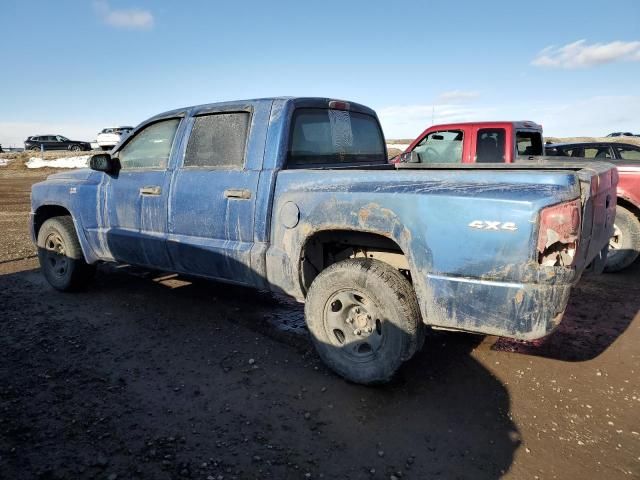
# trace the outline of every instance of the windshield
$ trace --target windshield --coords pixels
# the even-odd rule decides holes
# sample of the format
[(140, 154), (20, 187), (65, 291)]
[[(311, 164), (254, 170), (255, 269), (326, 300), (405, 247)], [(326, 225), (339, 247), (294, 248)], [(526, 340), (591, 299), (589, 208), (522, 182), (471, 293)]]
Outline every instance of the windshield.
[(386, 163), (386, 155), (383, 135), (376, 118), (369, 115), (351, 111), (343, 110), (316, 108), (299, 108), (293, 114), (287, 162), (289, 166), (335, 165), (365, 163)]

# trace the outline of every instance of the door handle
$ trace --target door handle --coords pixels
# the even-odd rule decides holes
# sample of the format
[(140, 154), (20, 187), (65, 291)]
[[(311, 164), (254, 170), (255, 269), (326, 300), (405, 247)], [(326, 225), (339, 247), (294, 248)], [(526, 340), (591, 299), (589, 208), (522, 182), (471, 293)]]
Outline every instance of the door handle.
[(143, 186), (145, 187), (141, 187), (139, 191), (140, 195), (153, 195), (157, 196), (161, 194), (161, 187), (159, 186)]
[(224, 196), (227, 198), (246, 199), (250, 199), (251, 197), (251, 193), (249, 190), (245, 189), (228, 189), (224, 191)]

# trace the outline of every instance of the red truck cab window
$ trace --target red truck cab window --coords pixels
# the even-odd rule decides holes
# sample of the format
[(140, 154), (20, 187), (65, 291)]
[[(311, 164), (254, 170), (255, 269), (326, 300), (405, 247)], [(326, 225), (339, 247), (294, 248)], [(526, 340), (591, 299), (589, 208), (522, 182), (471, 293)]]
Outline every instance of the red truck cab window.
[(481, 129), (477, 132), (476, 163), (501, 163), (505, 161), (505, 130), (500, 128), (496, 128), (494, 129)]
[(539, 156), (543, 155), (543, 145), (541, 132), (537, 131), (524, 131), (518, 130), (516, 133), (516, 142), (517, 156)]
[(414, 149), (418, 156), (421, 163), (462, 163), (462, 158), (463, 132), (460, 130), (443, 130), (430, 133), (422, 139)]

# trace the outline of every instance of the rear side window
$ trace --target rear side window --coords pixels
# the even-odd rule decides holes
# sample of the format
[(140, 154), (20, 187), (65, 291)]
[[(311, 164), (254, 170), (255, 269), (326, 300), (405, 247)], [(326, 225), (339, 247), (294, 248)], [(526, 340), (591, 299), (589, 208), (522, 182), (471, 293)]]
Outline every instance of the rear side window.
[(516, 131), (516, 142), (517, 154), (521, 156), (536, 156), (543, 155), (543, 147), (542, 136), (540, 132), (528, 131)]
[(476, 163), (502, 163), (505, 159), (505, 129), (480, 129), (477, 134), (476, 153)]
[(414, 149), (418, 156), (420, 163), (462, 163), (463, 132), (460, 130), (443, 130), (429, 133), (426, 137), (424, 137)]
[(633, 160), (640, 161), (640, 148), (636, 147), (616, 146), (616, 149), (620, 158), (627, 160)]
[(583, 148), (579, 147), (559, 147), (558, 149), (559, 155), (577, 158), (581, 158), (584, 157), (584, 153)]
[(375, 117), (353, 111), (317, 108), (301, 108), (294, 111), (289, 144), (287, 164), (291, 166), (303, 166), (369, 163), (386, 163), (386, 155), (383, 135)]
[(584, 157), (592, 159), (611, 159), (612, 157), (610, 150), (608, 146), (603, 146), (601, 147), (588, 147), (584, 148)]
[(250, 116), (249, 112), (233, 112), (199, 116), (195, 118), (194, 125), (187, 146), (184, 162), (184, 167), (216, 168), (229, 169), (242, 169), (244, 164), (245, 148), (249, 126)]

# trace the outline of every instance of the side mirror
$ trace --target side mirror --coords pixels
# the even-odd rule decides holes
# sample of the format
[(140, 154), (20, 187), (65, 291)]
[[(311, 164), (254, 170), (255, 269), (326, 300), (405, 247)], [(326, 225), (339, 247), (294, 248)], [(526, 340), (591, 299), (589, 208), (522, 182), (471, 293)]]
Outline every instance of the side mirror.
[(117, 157), (113, 157), (108, 153), (99, 153), (91, 156), (89, 160), (89, 168), (93, 170), (100, 171), (107, 173), (114, 173), (118, 171), (120, 167)]
[(409, 151), (411, 152), (405, 152), (400, 155), (400, 158), (399, 163), (420, 163), (420, 160), (417, 152), (413, 151)]

